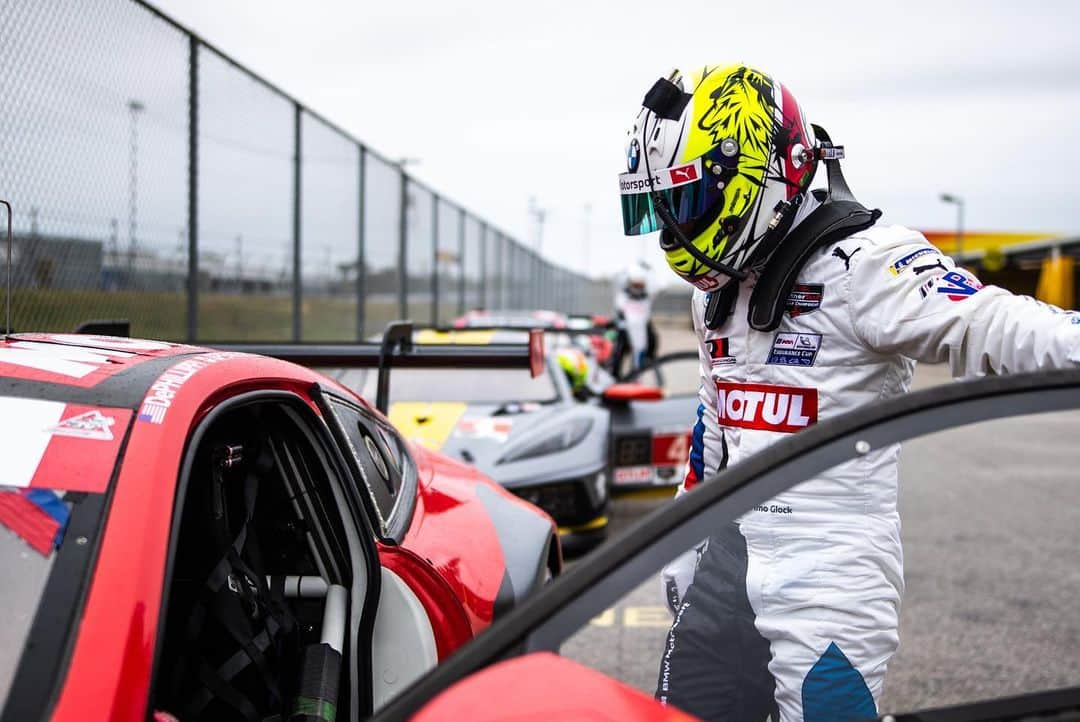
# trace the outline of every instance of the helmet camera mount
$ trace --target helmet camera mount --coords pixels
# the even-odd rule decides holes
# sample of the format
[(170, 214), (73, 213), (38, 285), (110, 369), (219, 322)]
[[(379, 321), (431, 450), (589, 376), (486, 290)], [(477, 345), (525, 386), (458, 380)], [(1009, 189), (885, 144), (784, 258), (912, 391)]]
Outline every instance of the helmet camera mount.
[(855, 199), (843, 175), (839, 161), (845, 157), (844, 146), (833, 144), (829, 135), (820, 125), (811, 124), (818, 142), (813, 151), (813, 157), (825, 163), (827, 175), (828, 199), (854, 201)]
[(642, 105), (660, 118), (667, 120), (678, 120), (692, 96), (684, 91), (680, 86), (681, 76), (678, 70), (673, 70), (667, 78), (661, 78), (657, 80), (642, 101)]

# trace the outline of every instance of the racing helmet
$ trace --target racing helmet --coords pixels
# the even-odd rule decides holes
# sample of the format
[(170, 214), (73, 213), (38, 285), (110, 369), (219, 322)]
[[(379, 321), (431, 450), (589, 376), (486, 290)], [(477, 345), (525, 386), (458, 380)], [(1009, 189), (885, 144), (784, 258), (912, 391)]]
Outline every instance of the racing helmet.
[(585, 355), (579, 348), (561, 348), (557, 353), (557, 362), (564, 372), (571, 386), (571, 390), (575, 393), (585, 388), (588, 376), (588, 363)]
[(635, 299), (640, 299), (648, 297), (648, 289), (647, 266), (640, 262), (630, 265), (624, 274), (623, 289), (628, 296)]
[(807, 192), (817, 166), (818, 150), (813, 131), (789, 88), (763, 72), (744, 65), (700, 67), (685, 77), (677, 70), (654, 84), (629, 130), (626, 149), (627, 171), (619, 176), (624, 231), (628, 236), (660, 231), (660, 245), (672, 270), (686, 281), (706, 291), (717, 290), (732, 280), (746, 278), (749, 269), (762, 267), (785, 234)]

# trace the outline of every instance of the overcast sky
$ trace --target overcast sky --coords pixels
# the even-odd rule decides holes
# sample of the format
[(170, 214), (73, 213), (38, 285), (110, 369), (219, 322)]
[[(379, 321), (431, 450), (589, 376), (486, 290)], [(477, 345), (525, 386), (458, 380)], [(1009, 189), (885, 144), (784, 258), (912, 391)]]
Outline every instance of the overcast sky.
[[(881, 207), (892, 221), (920, 228), (952, 229), (956, 211), (937, 200), (943, 190), (966, 198), (969, 229), (1080, 232), (1076, 170), (1080, 165), (1080, 56), (1075, 37), (1080, 18), (1078, 2), (730, 2), (724, 1), (516, 2), (503, 0), (366, 2), (338, 0), (155, 0), (158, 7), (390, 158), (419, 158), (410, 169), (419, 178), (528, 243), (536, 239), (527, 208), (531, 195), (548, 211), (542, 254), (576, 269), (608, 274), (641, 253), (660, 263), (654, 241), (622, 237), (615, 176), (624, 169), (624, 133), (652, 82), (673, 67), (742, 61), (769, 72), (792, 89), (809, 117), (847, 147), (847, 180), (864, 203)], [(592, 205), (589, 252), (584, 251), (585, 205)]]

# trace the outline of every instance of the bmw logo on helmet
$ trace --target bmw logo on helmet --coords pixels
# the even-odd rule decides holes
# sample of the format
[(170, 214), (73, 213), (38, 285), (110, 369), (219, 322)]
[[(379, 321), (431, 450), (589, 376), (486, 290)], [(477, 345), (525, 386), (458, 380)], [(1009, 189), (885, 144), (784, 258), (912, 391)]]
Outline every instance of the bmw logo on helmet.
[(630, 144), (627, 153), (627, 161), (628, 171), (632, 173), (636, 172), (638, 168), (640, 148), (638, 140), (635, 137)]

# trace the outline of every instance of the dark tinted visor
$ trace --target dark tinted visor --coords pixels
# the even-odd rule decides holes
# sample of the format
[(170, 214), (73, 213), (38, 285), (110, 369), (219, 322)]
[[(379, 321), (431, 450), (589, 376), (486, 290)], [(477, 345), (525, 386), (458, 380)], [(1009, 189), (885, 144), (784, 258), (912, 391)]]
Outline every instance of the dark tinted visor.
[(653, 169), (652, 173), (625, 173), (620, 175), (620, 195), (625, 235), (637, 235), (649, 233), (662, 229), (666, 225), (656, 211), (657, 198), (661, 198), (679, 225), (699, 218), (708, 206), (706, 199), (708, 187), (702, 173), (702, 162), (699, 158), (687, 164), (660, 169)]

